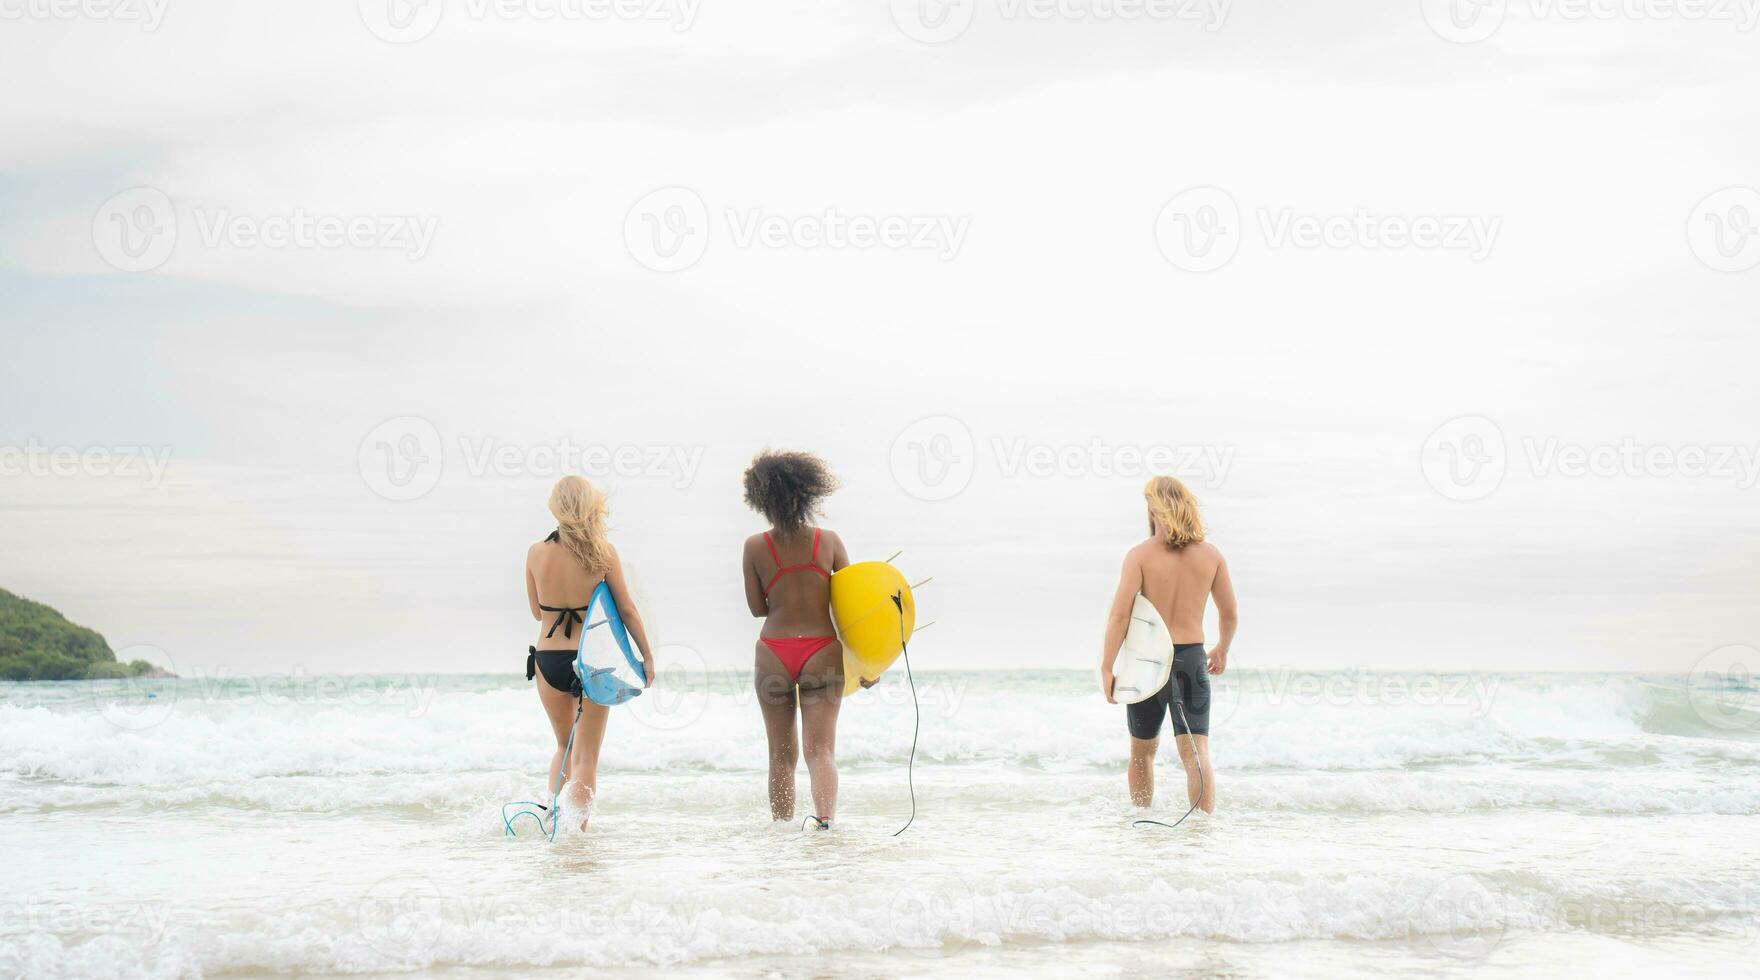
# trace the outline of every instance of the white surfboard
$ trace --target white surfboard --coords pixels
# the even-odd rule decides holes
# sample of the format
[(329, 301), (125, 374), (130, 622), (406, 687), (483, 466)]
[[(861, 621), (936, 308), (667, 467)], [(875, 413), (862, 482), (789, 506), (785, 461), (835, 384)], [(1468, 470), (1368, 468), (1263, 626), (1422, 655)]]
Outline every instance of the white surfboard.
[(1175, 652), (1170, 633), (1156, 608), (1139, 593), (1134, 600), (1127, 632), (1115, 659), (1113, 698), (1120, 703), (1129, 704), (1144, 701), (1158, 693), (1167, 683), (1171, 675)]

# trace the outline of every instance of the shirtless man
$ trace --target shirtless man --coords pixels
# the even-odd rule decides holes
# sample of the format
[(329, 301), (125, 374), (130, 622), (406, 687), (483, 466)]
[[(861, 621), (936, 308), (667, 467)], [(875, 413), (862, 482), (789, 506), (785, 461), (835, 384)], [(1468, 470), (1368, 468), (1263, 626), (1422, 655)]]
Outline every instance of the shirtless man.
[[(1227, 565), (1220, 551), (1206, 541), (1197, 501), (1183, 483), (1170, 476), (1152, 478), (1145, 487), (1150, 536), (1127, 552), (1106, 625), (1101, 660), (1101, 692), (1114, 704), (1114, 662), (1126, 633), (1135, 596), (1141, 593), (1161, 614), (1176, 648), (1174, 668), (1166, 686), (1152, 698), (1127, 706), (1127, 721), (1132, 741), (1128, 781), (1132, 802), (1144, 808), (1152, 803), (1154, 787), (1153, 767), (1163, 717), (1172, 716), (1179, 756), (1185, 766), (1188, 801), (1208, 814), (1214, 810), (1215, 782), (1208, 753), (1210, 686), (1208, 675), (1223, 674), (1238, 622), (1235, 597)], [(1213, 595), (1217, 606), (1221, 636), (1215, 647), (1205, 654), (1203, 624), (1206, 603)]]

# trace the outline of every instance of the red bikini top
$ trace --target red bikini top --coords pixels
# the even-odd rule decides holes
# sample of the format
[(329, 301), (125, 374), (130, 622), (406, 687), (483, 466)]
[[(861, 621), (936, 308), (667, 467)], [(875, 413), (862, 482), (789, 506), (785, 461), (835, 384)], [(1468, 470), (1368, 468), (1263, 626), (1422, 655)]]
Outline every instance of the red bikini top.
[(828, 580), (831, 574), (815, 563), (820, 540), (821, 529), (815, 528), (813, 538), (811, 557), (809, 563), (792, 566), (784, 566), (769, 531), (763, 532), (763, 537), (778, 568), (762, 591), (766, 597), (777, 581), (784, 575), (792, 572), (810, 570), (817, 572)]

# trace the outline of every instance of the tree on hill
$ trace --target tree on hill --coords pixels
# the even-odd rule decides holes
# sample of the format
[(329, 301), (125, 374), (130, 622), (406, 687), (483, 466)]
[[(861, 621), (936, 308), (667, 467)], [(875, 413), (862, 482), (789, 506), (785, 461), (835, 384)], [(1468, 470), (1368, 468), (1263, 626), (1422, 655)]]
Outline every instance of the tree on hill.
[(129, 664), (118, 663), (104, 638), (96, 631), (71, 623), (56, 610), (0, 589), (0, 678), (13, 681), (82, 679), (93, 677), (125, 677), (151, 673), (157, 669), (151, 663), (139, 660)]

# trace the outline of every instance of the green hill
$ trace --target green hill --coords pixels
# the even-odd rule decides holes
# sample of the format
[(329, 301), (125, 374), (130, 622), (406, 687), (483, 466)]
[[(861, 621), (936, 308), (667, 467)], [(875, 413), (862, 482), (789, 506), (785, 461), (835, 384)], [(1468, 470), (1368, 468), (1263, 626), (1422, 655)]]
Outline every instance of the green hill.
[(15, 681), (82, 679), (92, 677), (122, 677), (149, 674), (156, 670), (153, 664), (138, 660), (128, 664), (119, 664), (103, 637), (93, 630), (71, 623), (52, 608), (0, 589), (0, 679)]

